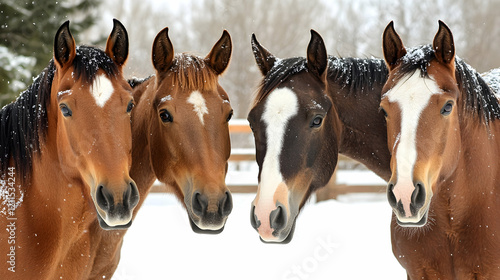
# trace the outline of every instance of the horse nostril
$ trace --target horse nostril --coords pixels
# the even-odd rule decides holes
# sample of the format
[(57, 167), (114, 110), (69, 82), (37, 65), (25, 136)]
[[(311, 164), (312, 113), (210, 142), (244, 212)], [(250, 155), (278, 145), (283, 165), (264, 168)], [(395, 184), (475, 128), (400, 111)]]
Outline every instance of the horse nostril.
[(412, 194), (411, 201), (415, 208), (419, 209), (420, 208), (424, 205), (426, 196), (425, 188), (423, 184), (424, 183), (418, 182), (415, 185), (415, 189)]
[(208, 198), (200, 193), (199, 192), (195, 192), (193, 196), (192, 203), (192, 210), (194, 214), (201, 217), (206, 212), (208, 204)]
[(387, 193), (388, 201), (391, 207), (393, 207), (393, 208), (397, 206), (397, 203), (396, 198), (393, 191), (395, 186), (394, 183), (390, 182), (388, 185)]
[(261, 223), (258, 219), (256, 215), (255, 214), (255, 206), (252, 206), (250, 215), (250, 219), (252, 227), (257, 230), (260, 227)]
[(123, 195), (123, 202), (124, 206), (128, 209), (132, 209), (133, 208), (137, 205), (139, 200), (139, 196), (138, 189), (136, 185), (133, 181), (131, 181)]
[(96, 194), (96, 198), (95, 198), (98, 205), (102, 210), (109, 211), (114, 201), (112, 194), (103, 185), (99, 185), (97, 189)]
[(275, 210), (271, 211), (270, 218), (270, 225), (275, 231), (276, 232), (284, 228), (286, 224), (286, 213), (282, 205), (279, 205)]
[(233, 205), (232, 202), (232, 197), (230, 192), (226, 190), (224, 198), (221, 200), (219, 209), (221, 216), (227, 216), (231, 213)]

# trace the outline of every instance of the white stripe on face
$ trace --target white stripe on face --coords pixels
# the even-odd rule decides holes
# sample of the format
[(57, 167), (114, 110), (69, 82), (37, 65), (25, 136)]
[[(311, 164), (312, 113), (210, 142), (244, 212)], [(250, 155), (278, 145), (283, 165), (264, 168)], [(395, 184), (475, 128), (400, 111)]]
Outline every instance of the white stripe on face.
[(193, 105), (193, 110), (198, 116), (203, 126), (204, 124), (204, 114), (208, 114), (208, 111), (204, 97), (203, 97), (199, 91), (193, 91), (187, 100), (187, 102)]
[(398, 136), (399, 144), (392, 149), (396, 153), (397, 175), (397, 180), (393, 191), (397, 202), (401, 200), (403, 206), (407, 217), (411, 216), (410, 206), (411, 200), (411, 196), (415, 188), (413, 182), (413, 169), (417, 158), (416, 141), (416, 135), (421, 113), (427, 106), (431, 97), (437, 94), (441, 94), (441, 90), (435, 81), (429, 78), (422, 78), (420, 75), (420, 70), (416, 70), (413, 74), (404, 77), (390, 90), (384, 96), (391, 102), (398, 104), (401, 114), (401, 131)]
[(109, 99), (114, 91), (113, 85), (112, 84), (110, 80), (103, 74), (102, 74), (98, 76), (97, 76), (94, 81), (92, 86), (91, 93), (95, 100), (97, 105), (102, 108)]
[(268, 202), (272, 200), (277, 187), (283, 180), (280, 170), (280, 165), (279, 160), (284, 140), (285, 131), (290, 119), (298, 113), (298, 100), (296, 94), (291, 90), (287, 88), (281, 88), (275, 90), (269, 94), (262, 117), (263, 120), (266, 124), (267, 149), (263, 164), (261, 175), (259, 203), (263, 200)]

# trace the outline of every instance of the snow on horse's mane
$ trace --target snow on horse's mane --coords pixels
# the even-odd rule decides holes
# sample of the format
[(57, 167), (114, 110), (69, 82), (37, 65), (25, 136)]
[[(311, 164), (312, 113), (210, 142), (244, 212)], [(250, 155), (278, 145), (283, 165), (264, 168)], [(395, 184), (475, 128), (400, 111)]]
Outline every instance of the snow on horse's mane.
[(500, 99), (500, 68), (494, 68), (496, 69), (492, 69), (487, 72), (481, 74), (482, 77), (492, 90), (497, 98), (498, 99)]

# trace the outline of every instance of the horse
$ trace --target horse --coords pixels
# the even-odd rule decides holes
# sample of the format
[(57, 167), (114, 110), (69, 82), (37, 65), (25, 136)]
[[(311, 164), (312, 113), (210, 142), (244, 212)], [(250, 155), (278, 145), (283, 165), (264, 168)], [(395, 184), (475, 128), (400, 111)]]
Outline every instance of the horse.
[(54, 43), (54, 57), (29, 88), (20, 95), (17, 99), (0, 110), (0, 191), (2, 200), (0, 226), (3, 230), (0, 234), (1, 262), (0, 279), (87, 279), (95, 260), (96, 252), (102, 249), (99, 245), (100, 236), (113, 232), (104, 230), (130, 227), (133, 209), (138, 202), (138, 190), (130, 175), (132, 139), (130, 116), (134, 104), (130, 86), (121, 74), (128, 55), (128, 37), (124, 26), (114, 19), (114, 26), (107, 40), (105, 52), (95, 47), (77, 46), (69, 28), (69, 21), (64, 22), (56, 33)]
[[(205, 58), (185, 53), (174, 55), (173, 46), (168, 35), (168, 27), (157, 33), (152, 50), (152, 61), (157, 73), (144, 79), (133, 78), (127, 81), (132, 88), (135, 107), (131, 114), (132, 124), (132, 164), (129, 173), (138, 186), (139, 200), (132, 216), (137, 214), (152, 186), (157, 179), (166, 184), (173, 191), (188, 210), (190, 225), (195, 233), (216, 234), (222, 232), (228, 216), (232, 209), (232, 197), (224, 182), (230, 150), (230, 144), (228, 123), (233, 114), (227, 94), (218, 83), (218, 78), (228, 66), (232, 50), (231, 38), (228, 32), (224, 31), (222, 36)], [(92, 269), (93, 278), (110, 277), (115, 271), (120, 258), (120, 252), (126, 230), (116, 230), (101, 238), (101, 246), (106, 248), (98, 252), (96, 264)]]
[(500, 212), (500, 171), (498, 161), (500, 150), (500, 142), (497, 137), (500, 133), (500, 108), (497, 98), (480, 74), (456, 55), (452, 31), (441, 20), (432, 44), (409, 48), (405, 48), (391, 21), (383, 33), (383, 52), (390, 74), (382, 93), (381, 110), (386, 117), (388, 141), (388, 147), (391, 151), (391, 177), (388, 183), (388, 200), (394, 212), (391, 227), (392, 250), (399, 262), (407, 271), (408, 279), (500, 279), (500, 240), (497, 235), (500, 230), (500, 222), (496, 214)]
[(141, 203), (156, 179), (168, 186), (187, 210), (188, 217), (192, 230), (197, 233), (217, 234), (223, 231), (225, 223), (232, 209), (232, 199), (231, 194), (225, 183), (228, 161), (231, 150), (228, 123), (233, 114), (228, 95), (218, 83), (218, 79), (228, 66), (232, 51), (232, 44), (230, 34), (226, 30), (205, 58), (186, 53), (175, 54), (172, 43), (168, 35), (168, 27), (157, 34), (152, 47), (152, 60), (156, 74), (144, 80), (131, 80), (134, 98), (137, 105), (132, 115), (133, 145), (131, 175), (138, 184), (141, 199)]
[(387, 77), (387, 69), (383, 61), (379, 59), (341, 58), (327, 56), (326, 48), (323, 40), (317, 32), (311, 29), (311, 37), (307, 50), (307, 57), (280, 59), (274, 56), (257, 41), (255, 33), (252, 37), (252, 47), (258, 68), (264, 77), (260, 85), (247, 118), (254, 135), (256, 151), (256, 160), (259, 166), (257, 195), (251, 206), (251, 225), (258, 231), (261, 241), (286, 244), (292, 240), (297, 215), (313, 192), (327, 184), (336, 168), (339, 153), (346, 155), (364, 164), (386, 181), (390, 178), (390, 156), (387, 146), (387, 138), (384, 117), (379, 111), (380, 94)]

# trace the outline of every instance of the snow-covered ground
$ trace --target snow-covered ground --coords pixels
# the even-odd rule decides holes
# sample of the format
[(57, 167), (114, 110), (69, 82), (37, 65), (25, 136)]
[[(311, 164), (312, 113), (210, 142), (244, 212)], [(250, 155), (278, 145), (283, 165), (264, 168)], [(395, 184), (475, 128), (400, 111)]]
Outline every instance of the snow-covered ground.
[(307, 279), (406, 279), (406, 274), (393, 255), (391, 249), (389, 230), (391, 210), (384, 194), (354, 194), (342, 196), (337, 200), (315, 203), (310, 202), (304, 208), (297, 221), (295, 234), (291, 243), (286, 245), (264, 244), (259, 240), (257, 232), (250, 226), (249, 213), (254, 194), (234, 194), (234, 208), (228, 220), (224, 231), (218, 235), (201, 235), (193, 233), (189, 225), (187, 215), (177, 200), (170, 194), (150, 194), (126, 236), (122, 251), (121, 261), (113, 278), (115, 280), (150, 279), (219, 279), (223, 280), (258, 279), (298, 280)]

